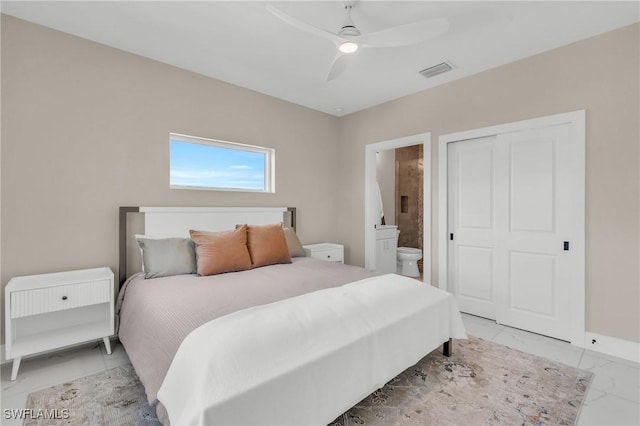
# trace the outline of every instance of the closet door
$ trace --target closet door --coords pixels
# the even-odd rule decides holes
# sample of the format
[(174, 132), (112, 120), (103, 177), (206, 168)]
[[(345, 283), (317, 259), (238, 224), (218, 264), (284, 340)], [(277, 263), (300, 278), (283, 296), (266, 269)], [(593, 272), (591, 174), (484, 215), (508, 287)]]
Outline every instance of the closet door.
[(572, 282), (580, 277), (580, 250), (572, 250), (571, 243), (581, 231), (571, 219), (584, 207), (577, 205), (574, 193), (579, 186), (573, 154), (576, 147), (572, 145), (568, 126), (562, 125), (457, 142), (448, 144), (448, 222), (449, 226), (448, 269), (449, 282), (463, 312), (494, 319), (499, 323), (570, 341), (571, 299), (570, 289), (576, 285)]
[(496, 241), (497, 233), (495, 215), (495, 146), (496, 138), (493, 136), (448, 144), (448, 202), (449, 244), (448, 251), (449, 267), (448, 274), (450, 283), (461, 310), (468, 313), (496, 320), (496, 309), (495, 305), (496, 293), (495, 279)]
[(496, 167), (496, 220), (499, 224), (497, 239), (496, 261), (498, 274), (496, 285), (498, 289), (497, 318), (500, 323), (565, 340), (570, 340), (570, 282), (580, 274), (572, 273), (574, 253), (571, 249), (572, 231), (572, 189), (571, 150), (567, 126), (557, 126), (548, 128), (505, 134), (497, 136)]

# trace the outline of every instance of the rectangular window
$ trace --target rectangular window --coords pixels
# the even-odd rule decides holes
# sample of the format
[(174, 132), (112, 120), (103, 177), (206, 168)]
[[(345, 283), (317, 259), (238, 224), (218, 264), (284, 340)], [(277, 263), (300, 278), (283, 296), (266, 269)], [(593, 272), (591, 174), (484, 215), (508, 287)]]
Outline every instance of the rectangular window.
[(232, 191), (275, 192), (273, 175), (275, 151), (269, 148), (216, 140), (194, 137), (170, 133), (170, 187), (186, 189), (207, 189)]

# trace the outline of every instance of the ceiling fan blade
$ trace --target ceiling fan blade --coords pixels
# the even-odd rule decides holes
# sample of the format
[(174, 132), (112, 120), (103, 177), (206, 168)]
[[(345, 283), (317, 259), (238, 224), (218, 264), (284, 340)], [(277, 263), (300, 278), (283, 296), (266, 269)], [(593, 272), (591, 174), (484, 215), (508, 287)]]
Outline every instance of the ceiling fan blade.
[(327, 77), (327, 81), (331, 81), (335, 79), (341, 75), (346, 69), (348, 63), (347, 56), (338, 51), (330, 67), (329, 72)]
[(301, 30), (327, 39), (333, 42), (337, 45), (344, 41), (344, 39), (335, 34), (320, 28), (316, 27), (291, 16), (273, 6), (269, 3), (267, 3), (266, 8), (272, 14), (286, 23)]
[(448, 20), (443, 18), (425, 20), (393, 27), (360, 36), (358, 39), (359, 44), (368, 47), (393, 47), (406, 46), (421, 43), (439, 36), (447, 32), (450, 26)]

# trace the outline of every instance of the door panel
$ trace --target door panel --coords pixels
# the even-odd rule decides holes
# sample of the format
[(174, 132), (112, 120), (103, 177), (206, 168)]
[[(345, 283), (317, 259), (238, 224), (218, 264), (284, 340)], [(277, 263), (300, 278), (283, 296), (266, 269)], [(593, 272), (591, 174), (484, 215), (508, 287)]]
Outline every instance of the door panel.
[(457, 277), (458, 299), (463, 301), (461, 309), (465, 312), (488, 318), (495, 318), (495, 307), (493, 283), (493, 248), (488, 248), (458, 245), (458, 259), (456, 275)]
[(449, 145), (449, 215), (450, 231), (454, 237), (449, 246), (449, 259), (456, 259), (451, 263), (448, 271), (454, 293), (463, 312), (488, 318), (495, 319), (494, 256), (495, 227), (494, 214), (494, 160), (495, 136), (478, 140), (460, 142)]
[(467, 247), (458, 245), (458, 272), (459, 294), (463, 296), (478, 299), (485, 301), (492, 301), (493, 297), (492, 284), (493, 280), (492, 273), (492, 255), (493, 249), (489, 248)]
[(468, 143), (457, 147), (457, 197), (458, 204), (457, 215), (457, 228), (474, 228), (491, 229), (493, 225), (493, 197), (492, 193), (493, 167), (493, 149), (488, 145), (480, 143)]
[(571, 274), (565, 272), (568, 267), (562, 241), (567, 232), (559, 218), (564, 217), (568, 222), (570, 214), (558, 195), (570, 172), (567, 165), (567, 132), (566, 125), (499, 135), (497, 139), (497, 157), (501, 159), (501, 165), (497, 169), (496, 203), (499, 241), (495, 260), (499, 271), (497, 286), (498, 291), (497, 318), (500, 323), (569, 341), (570, 300), (568, 291)]
[(529, 139), (509, 144), (510, 164), (510, 193), (511, 197), (510, 210), (510, 227), (512, 231), (544, 231), (553, 232), (555, 220), (555, 205), (554, 201), (555, 173), (554, 162), (555, 140), (545, 138), (541, 140)]
[(511, 251), (509, 262), (509, 280), (508, 284), (509, 294), (509, 309), (551, 317), (557, 315), (556, 300), (556, 257), (549, 255)]

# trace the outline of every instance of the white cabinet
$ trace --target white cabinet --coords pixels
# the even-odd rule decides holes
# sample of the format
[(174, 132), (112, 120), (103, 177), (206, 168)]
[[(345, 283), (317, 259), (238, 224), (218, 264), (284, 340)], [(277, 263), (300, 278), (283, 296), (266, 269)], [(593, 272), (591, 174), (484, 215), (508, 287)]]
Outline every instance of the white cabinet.
[(6, 356), (8, 360), (13, 359), (12, 380), (16, 379), (21, 359), (26, 356), (92, 340), (101, 339), (105, 342), (107, 353), (111, 353), (109, 337), (114, 334), (114, 275), (109, 267), (18, 277), (12, 278), (5, 288), (5, 318)]
[(376, 270), (385, 273), (396, 273), (397, 269), (397, 245), (398, 237), (397, 226), (393, 225), (378, 225), (376, 228)]
[(336, 262), (344, 263), (344, 246), (340, 244), (330, 243), (321, 243), (317, 244), (311, 244), (303, 246), (306, 256), (322, 260)]

